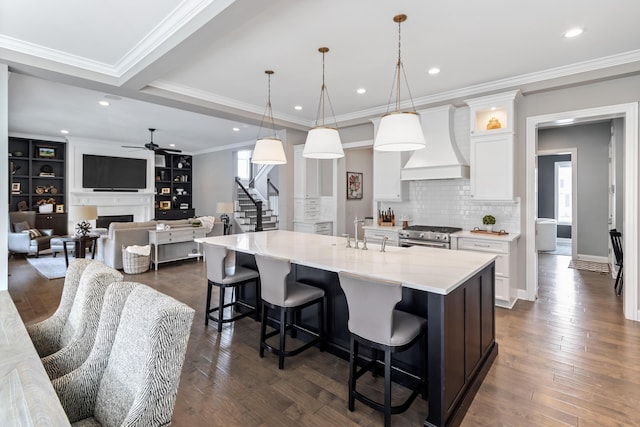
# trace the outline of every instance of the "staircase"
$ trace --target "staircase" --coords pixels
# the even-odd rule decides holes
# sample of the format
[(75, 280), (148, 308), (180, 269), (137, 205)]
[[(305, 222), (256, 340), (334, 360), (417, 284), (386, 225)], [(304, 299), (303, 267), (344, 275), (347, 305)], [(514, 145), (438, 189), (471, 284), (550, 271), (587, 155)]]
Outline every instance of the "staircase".
[(255, 203), (250, 199), (252, 198), (257, 201), (262, 201), (262, 231), (278, 229), (278, 217), (268, 205), (270, 204), (263, 200), (262, 196), (254, 189), (244, 187), (241, 183), (237, 182), (237, 191), (234, 216), (236, 223), (241, 227), (244, 232), (252, 232), (256, 231), (257, 217), (257, 209)]

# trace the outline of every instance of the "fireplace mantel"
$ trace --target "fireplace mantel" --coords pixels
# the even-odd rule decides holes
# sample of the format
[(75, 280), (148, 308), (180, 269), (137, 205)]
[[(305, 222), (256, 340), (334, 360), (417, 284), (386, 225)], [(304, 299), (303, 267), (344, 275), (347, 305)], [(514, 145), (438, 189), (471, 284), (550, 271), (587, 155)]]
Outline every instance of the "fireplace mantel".
[(147, 221), (153, 219), (154, 213), (154, 194), (149, 192), (103, 192), (81, 191), (72, 191), (68, 201), (69, 205), (94, 205), (98, 207), (98, 215), (123, 215), (128, 214), (133, 215), (136, 222)]

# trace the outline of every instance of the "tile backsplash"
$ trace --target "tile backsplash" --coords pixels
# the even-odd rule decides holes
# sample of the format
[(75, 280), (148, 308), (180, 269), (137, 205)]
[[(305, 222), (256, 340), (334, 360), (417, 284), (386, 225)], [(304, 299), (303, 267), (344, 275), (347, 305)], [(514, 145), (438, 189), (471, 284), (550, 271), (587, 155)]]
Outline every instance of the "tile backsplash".
[[(379, 202), (380, 209), (390, 208), (394, 210), (397, 222), (400, 217), (405, 216), (410, 217), (409, 225), (433, 225), (462, 227), (464, 229), (483, 228), (482, 219), (484, 215), (490, 214), (496, 217), (495, 229), (514, 233), (520, 231), (520, 203), (518, 198), (512, 202), (481, 202), (470, 200), (470, 179), (453, 179), (449, 180), (435, 180), (413, 181), (409, 182), (409, 200), (405, 202)], [(456, 108), (454, 115), (454, 137), (460, 153), (468, 165), (470, 154), (469, 107)]]

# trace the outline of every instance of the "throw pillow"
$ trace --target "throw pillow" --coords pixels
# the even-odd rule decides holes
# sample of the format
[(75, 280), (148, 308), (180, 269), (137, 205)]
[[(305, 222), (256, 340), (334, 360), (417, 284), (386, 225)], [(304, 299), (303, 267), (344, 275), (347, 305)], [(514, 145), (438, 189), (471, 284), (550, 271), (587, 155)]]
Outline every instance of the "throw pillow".
[(21, 232), (30, 229), (30, 226), (28, 222), (27, 221), (23, 221), (23, 222), (14, 223), (13, 226), (14, 232)]
[(30, 239), (35, 239), (35, 238), (43, 236), (43, 234), (40, 230), (34, 229), (28, 229), (21, 232), (25, 233), (29, 233), (30, 237)]

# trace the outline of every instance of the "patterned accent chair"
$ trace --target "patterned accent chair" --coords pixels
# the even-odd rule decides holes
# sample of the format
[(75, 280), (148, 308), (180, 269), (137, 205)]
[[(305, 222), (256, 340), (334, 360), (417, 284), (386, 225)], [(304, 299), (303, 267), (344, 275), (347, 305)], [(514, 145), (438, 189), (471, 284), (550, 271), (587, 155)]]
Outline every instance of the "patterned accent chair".
[(88, 357), (93, 345), (98, 325), (105, 291), (112, 282), (121, 282), (124, 276), (119, 272), (98, 261), (77, 259), (70, 264), (59, 308), (51, 317), (41, 322), (27, 326), (27, 330), (50, 378), (53, 379), (63, 375), (79, 367)]
[(111, 285), (106, 294), (95, 344), (88, 359), (78, 369), (52, 381), (54, 388), (71, 423), (77, 426), (165, 426), (170, 424), (194, 313), (193, 309), (144, 285), (132, 282), (122, 282)]

